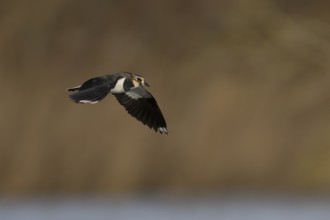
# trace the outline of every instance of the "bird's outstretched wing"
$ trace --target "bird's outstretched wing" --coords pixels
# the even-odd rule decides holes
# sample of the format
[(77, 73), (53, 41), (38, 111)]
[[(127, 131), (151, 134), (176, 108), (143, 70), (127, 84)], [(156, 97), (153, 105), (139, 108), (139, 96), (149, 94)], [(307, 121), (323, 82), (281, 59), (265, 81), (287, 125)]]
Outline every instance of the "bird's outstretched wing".
[(144, 124), (155, 130), (161, 133), (168, 133), (167, 129), (166, 122), (156, 101), (152, 95), (146, 90), (142, 87), (135, 87), (123, 93), (114, 94), (120, 104), (124, 106), (128, 113)]
[(85, 103), (94, 104), (100, 101), (109, 93), (111, 89), (115, 84), (115, 79), (113, 79), (109, 76), (99, 76), (101, 77), (97, 77), (90, 79), (82, 84), (83, 85), (67, 89), (69, 91), (76, 91), (68, 96), (76, 103)]

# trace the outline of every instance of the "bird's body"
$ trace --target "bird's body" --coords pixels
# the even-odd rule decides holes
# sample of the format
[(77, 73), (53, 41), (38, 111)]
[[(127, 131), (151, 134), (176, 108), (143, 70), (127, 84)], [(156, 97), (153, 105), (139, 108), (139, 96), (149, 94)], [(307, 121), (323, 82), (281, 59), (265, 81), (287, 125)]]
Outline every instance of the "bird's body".
[(117, 99), (120, 104), (124, 106), (128, 113), (144, 124), (148, 125), (151, 128), (162, 133), (168, 133), (165, 120), (157, 103), (153, 96), (143, 87), (144, 85), (149, 86), (145, 81), (143, 77), (139, 75), (127, 72), (122, 72), (109, 75), (100, 76), (88, 80), (80, 86), (69, 88), (68, 91), (75, 92), (69, 95), (70, 99), (77, 103), (84, 103), (95, 104), (102, 100), (108, 93), (112, 93)]

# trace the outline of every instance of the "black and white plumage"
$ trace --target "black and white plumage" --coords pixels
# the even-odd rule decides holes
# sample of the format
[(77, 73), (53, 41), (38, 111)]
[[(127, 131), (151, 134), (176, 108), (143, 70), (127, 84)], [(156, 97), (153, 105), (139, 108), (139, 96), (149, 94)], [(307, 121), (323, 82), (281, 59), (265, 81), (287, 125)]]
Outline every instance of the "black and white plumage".
[(108, 75), (100, 76), (88, 80), (80, 86), (69, 88), (68, 91), (74, 92), (69, 95), (70, 99), (77, 103), (84, 103), (95, 104), (102, 100), (109, 92), (113, 94), (121, 105), (124, 106), (128, 113), (144, 124), (161, 133), (168, 133), (166, 122), (158, 105), (156, 100), (154, 98), (143, 86), (149, 86), (145, 81), (143, 77), (139, 75), (127, 72), (121, 72)]

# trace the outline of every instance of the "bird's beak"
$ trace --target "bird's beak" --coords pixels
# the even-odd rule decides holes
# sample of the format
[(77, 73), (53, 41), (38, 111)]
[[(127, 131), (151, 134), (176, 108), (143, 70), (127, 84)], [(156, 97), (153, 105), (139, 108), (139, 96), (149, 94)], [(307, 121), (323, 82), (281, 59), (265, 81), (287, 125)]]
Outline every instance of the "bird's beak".
[(148, 88), (149, 87), (151, 86), (146, 82), (144, 82), (144, 86), (145, 84)]

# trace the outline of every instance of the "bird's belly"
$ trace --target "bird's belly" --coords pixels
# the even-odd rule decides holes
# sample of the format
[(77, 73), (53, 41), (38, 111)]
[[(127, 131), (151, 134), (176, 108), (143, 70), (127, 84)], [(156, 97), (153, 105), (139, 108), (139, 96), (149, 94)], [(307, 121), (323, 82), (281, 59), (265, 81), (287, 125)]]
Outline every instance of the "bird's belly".
[(114, 88), (110, 90), (112, 94), (113, 93), (121, 93), (125, 92), (124, 87), (124, 82), (126, 78), (126, 77), (119, 79), (116, 84)]

